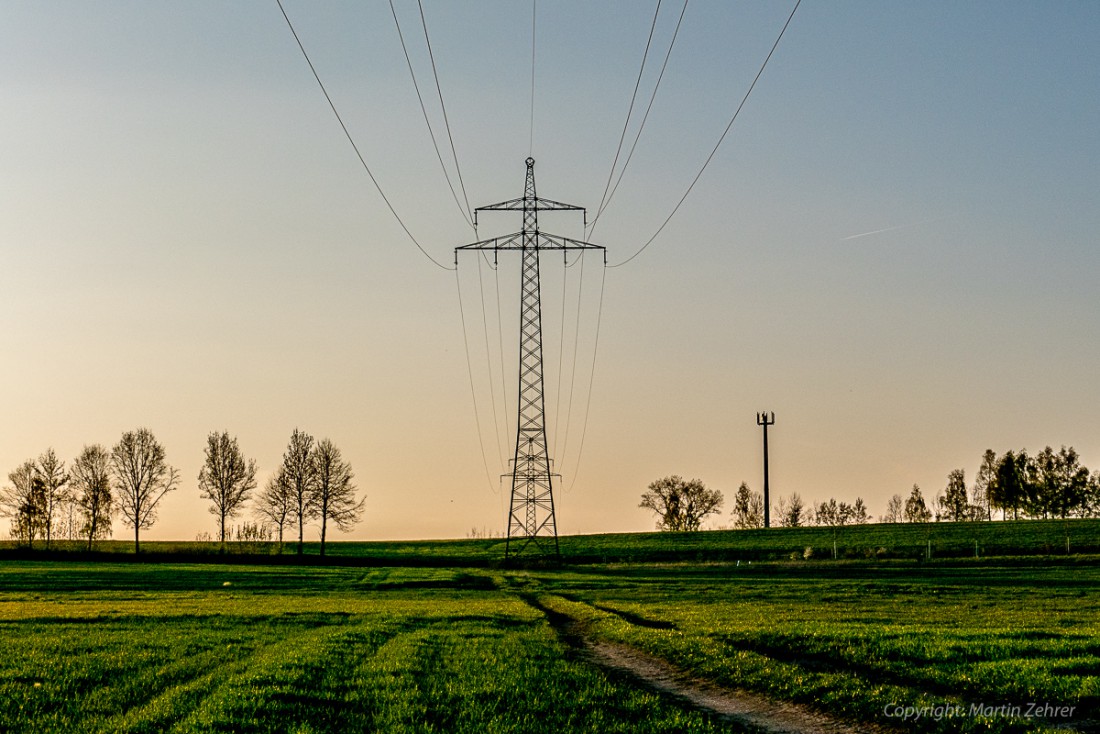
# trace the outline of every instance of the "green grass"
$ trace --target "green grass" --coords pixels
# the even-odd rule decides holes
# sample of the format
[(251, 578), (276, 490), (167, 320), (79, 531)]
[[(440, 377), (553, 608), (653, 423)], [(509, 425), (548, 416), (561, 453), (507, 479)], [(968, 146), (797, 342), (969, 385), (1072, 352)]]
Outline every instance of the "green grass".
[[(1067, 723), (1095, 731), (1100, 704), (1100, 565), (1086, 557), (1054, 564), (1032, 559), (913, 561), (628, 563), (519, 570), (456, 567), (380, 567), (3, 561), (0, 572), (0, 732), (344, 732), (737, 731), (733, 725), (599, 670), (562, 641), (542, 608), (571, 616), (594, 638), (625, 644), (665, 659), (701, 679), (808, 705), (837, 716), (919, 732), (1032, 732)], [(1069, 720), (1000, 715), (902, 722), (885, 711), (949, 705), (1025, 705), (1030, 702), (1075, 707)]]
[(574, 659), (539, 612), (511, 594), (487, 590), (486, 577), (439, 569), (363, 571), (354, 569), (129, 565), (6, 564), (0, 569), (0, 732), (350, 732), (538, 732), (550, 730), (600, 732), (707, 732), (729, 730), (706, 715), (681, 708)]
[(1046, 704), (1074, 707), (1074, 721), (1094, 717), (1100, 707), (1100, 612), (1092, 602), (1100, 585), (1100, 569), (1095, 567), (933, 566), (916, 567), (894, 564), (847, 564), (823, 573), (820, 565), (781, 566), (627, 568), (591, 575), (580, 573), (532, 576), (547, 607), (586, 621), (593, 636), (638, 647), (719, 684), (752, 689), (780, 699), (801, 702), (854, 719), (888, 725), (897, 722), (883, 712), (906, 707), (960, 706), (969, 715), (951, 720), (909, 722), (906, 730), (939, 732), (1036, 731), (1067, 721), (970, 716), (971, 706)]
[(838, 559), (889, 558), (925, 558), (931, 544), (932, 558), (965, 558), (999, 556), (1066, 554), (1066, 540), (1068, 535), (1071, 553), (1100, 553), (1100, 519), (1003, 522), (892, 524), (880, 523), (833, 528), (823, 527), (712, 531), (691, 533), (647, 533), (568, 536), (561, 539), (562, 554), (568, 562), (619, 562), (753, 560), (777, 560), (806, 557), (808, 548), (812, 559), (832, 559), (835, 544)]
[[(899, 524), (873, 524), (835, 528), (783, 528), (682, 533), (630, 533), (570, 536), (560, 538), (561, 555), (566, 563), (782, 560), (809, 556), (811, 560), (833, 560), (834, 550), (838, 559), (898, 558), (925, 559), (930, 550), (933, 559), (1016, 556), (1100, 554), (1100, 519), (999, 522)], [(329, 564), (422, 566), (487, 568), (501, 565), (506, 545), (502, 538), (427, 541), (331, 542), (325, 546)], [(220, 561), (236, 559), (257, 562), (294, 562), (296, 549), (295, 543), (227, 543), (224, 549), (219, 543), (150, 541), (142, 543), (143, 556), (158, 560)], [(96, 544), (98, 558), (133, 555), (133, 544), (126, 541), (107, 541)], [(40, 548), (33, 553), (18, 549), (9, 541), (0, 543), (0, 557), (32, 558), (45, 556)], [(56, 543), (55, 557), (83, 553), (84, 545), (74, 542)], [(305, 543), (306, 561), (318, 562), (319, 543)]]

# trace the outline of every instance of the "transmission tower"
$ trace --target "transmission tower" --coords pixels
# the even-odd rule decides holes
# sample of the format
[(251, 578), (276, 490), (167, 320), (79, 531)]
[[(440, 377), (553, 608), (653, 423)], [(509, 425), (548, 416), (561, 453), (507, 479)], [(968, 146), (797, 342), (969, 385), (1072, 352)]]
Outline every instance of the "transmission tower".
[(479, 211), (523, 211), (522, 231), (513, 234), (472, 243), (455, 249), (456, 268), (460, 251), (494, 251), (520, 251), (522, 256), (520, 309), (518, 418), (514, 457), (512, 464), (512, 484), (505, 558), (519, 555), (532, 546), (537, 553), (560, 555), (558, 543), (552, 486), (554, 476), (546, 438), (539, 266), (542, 251), (606, 250), (600, 246), (539, 231), (538, 211), (580, 211), (587, 221), (585, 208), (536, 197), (534, 159), (529, 157), (526, 161), (526, 177), (524, 195), (519, 198), (475, 209), (475, 227)]

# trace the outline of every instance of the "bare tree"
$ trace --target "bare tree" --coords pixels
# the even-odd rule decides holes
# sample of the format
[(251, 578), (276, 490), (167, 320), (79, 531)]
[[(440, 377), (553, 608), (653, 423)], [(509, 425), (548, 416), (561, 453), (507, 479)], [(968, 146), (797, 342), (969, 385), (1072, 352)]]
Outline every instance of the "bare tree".
[(823, 502), (814, 504), (813, 514), (816, 524), (820, 526), (835, 527), (847, 525), (851, 517), (852, 509), (846, 502), (838, 502), (834, 497)]
[(209, 434), (205, 451), (205, 461), (198, 478), (200, 492), (202, 497), (211, 501), (210, 513), (218, 517), (220, 542), (224, 545), (226, 538), (226, 520), (239, 514), (256, 485), (256, 460), (246, 460), (235, 437), (230, 437), (227, 432)]
[(266, 525), (267, 521), (278, 528), (278, 540), (281, 545), (284, 540), (284, 528), (291, 519), (294, 502), (284, 469), (280, 467), (268, 481), (264, 489), (258, 497), (255, 512)]
[(35, 537), (45, 536), (45, 504), (44, 487), (36, 471), (36, 461), (28, 460), (7, 475), (12, 486), (6, 487), (0, 495), (0, 511), (11, 520), (11, 536), (19, 542), (25, 543), (32, 549)]
[(79, 509), (76, 503), (73, 486), (70, 479), (70, 484), (57, 509), (58, 519), (55, 525), (54, 539), (79, 540), (81, 536), (78, 523)]
[(997, 456), (993, 450), (988, 449), (984, 452), (981, 464), (976, 475), (972, 491), (974, 503), (973, 512), (975, 520), (992, 520), (992, 505), (990, 499), (990, 486), (994, 482), (997, 468)]
[(314, 461), (316, 473), (316, 492), (315, 505), (321, 521), (321, 539), (320, 554), (324, 556), (327, 524), (330, 519), (340, 531), (347, 532), (361, 519), (365, 500), (356, 501), (356, 488), (352, 481), (354, 477), (350, 464), (343, 459), (340, 451), (331, 440), (325, 438), (318, 442), (314, 450)]
[(46, 546), (50, 546), (53, 534), (54, 523), (60, 507), (66, 498), (66, 486), (70, 480), (70, 476), (65, 470), (64, 461), (59, 460), (54, 450), (50, 448), (38, 458), (35, 467), (35, 473), (42, 485), (44, 517), (44, 527)]
[(295, 428), (283, 458), (281, 469), (291, 498), (291, 508), (290, 517), (298, 525), (298, 534), (297, 555), (303, 555), (304, 527), (306, 521), (317, 516), (316, 496), (317, 476), (313, 453), (314, 441), (312, 436)]
[(764, 524), (763, 519), (763, 498), (760, 493), (752, 492), (746, 483), (742, 482), (735, 497), (733, 515), (735, 528), (742, 529), (762, 528)]
[(707, 489), (703, 483), (696, 479), (685, 481), (679, 476), (674, 475), (654, 481), (643, 494), (639, 507), (651, 509), (658, 514), (657, 529), (667, 531), (698, 531), (705, 516), (718, 513), (724, 500), (720, 491)]
[(968, 493), (965, 478), (965, 473), (963, 469), (956, 469), (949, 472), (945, 489), (940, 502), (940, 519), (952, 522), (966, 521), (972, 519), (975, 515), (969, 502)]
[(803, 501), (798, 493), (794, 493), (788, 498), (780, 498), (777, 508), (778, 512), (778, 518), (780, 527), (801, 527), (807, 519)]
[(134, 431), (124, 433), (119, 443), (112, 449), (111, 464), (119, 510), (126, 525), (134, 529), (135, 537), (135, 553), (139, 552), (140, 530), (152, 527), (157, 518), (157, 506), (166, 493), (177, 488), (178, 471), (166, 463), (164, 449), (149, 429), (140, 428)]
[(920, 523), (929, 522), (932, 518), (932, 513), (927, 507), (924, 500), (918, 485), (914, 484), (910, 495), (905, 504), (905, 521), (911, 523)]
[(888, 502), (886, 513), (882, 518), (882, 522), (889, 523), (899, 523), (905, 521), (905, 499), (899, 494), (894, 494)]
[(848, 519), (851, 524), (867, 524), (871, 518), (867, 510), (866, 504), (861, 497), (857, 497), (855, 501), (848, 511)]
[(87, 537), (88, 550), (92, 550), (93, 542), (97, 539), (109, 537), (111, 533), (111, 522), (114, 511), (114, 504), (110, 481), (110, 454), (103, 445), (96, 444), (91, 446), (85, 446), (73, 464), (71, 472), (74, 500), (82, 520), (80, 531), (82, 537)]

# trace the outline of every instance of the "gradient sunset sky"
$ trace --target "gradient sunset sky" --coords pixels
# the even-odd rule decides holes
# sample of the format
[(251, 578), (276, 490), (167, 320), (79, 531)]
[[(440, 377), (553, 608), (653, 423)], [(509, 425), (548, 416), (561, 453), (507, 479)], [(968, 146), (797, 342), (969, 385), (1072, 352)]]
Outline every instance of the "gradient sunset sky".
[[(1100, 4), (1093, 2), (870, 2), (805, 0), (723, 145), (676, 216), (640, 257), (604, 272), (596, 256), (564, 268), (559, 254), (543, 259), (548, 423), (562, 480), (557, 491), (558, 529), (563, 534), (653, 529), (653, 516), (636, 505), (649, 482), (668, 474), (696, 477), (726, 494), (727, 508), (709, 526), (726, 525), (739, 482), (763, 485), (758, 410), (776, 412), (770, 435), (773, 495), (866, 502), (874, 515), (915, 483), (932, 497), (958, 467), (972, 480), (983, 451), (1073, 445), (1089, 468), (1100, 469), (1100, 133)], [(502, 531), (508, 487), (500, 487), (514, 426), (517, 259), (461, 260), (457, 276), (422, 256), (384, 204), (329, 108), (275, 2), (80, 2), (0, 1), (0, 339), (0, 466), (3, 475), (51, 446), (70, 463), (85, 443), (112, 446), (124, 431), (146, 425), (160, 439), (183, 478), (145, 539), (188, 539), (216, 529), (196, 486), (207, 433), (232, 432), (267, 480), (295, 427), (336, 442), (351, 462), (366, 500), (366, 520), (345, 539), (460, 538), (474, 528)], [(423, 7), (466, 193), (474, 208), (523, 195), (524, 158), (534, 156), (539, 195), (596, 209), (611, 168), (657, 3), (538, 2), (532, 128), (530, 2), (430, 2)], [(283, 2), (350, 132), (391, 203), (429, 255), (450, 268), (455, 246), (520, 227), (519, 216), (483, 215), (476, 235), (451, 196), (425, 126), (388, 2)], [(717, 141), (794, 6), (792, 2), (691, 1), (638, 148), (613, 200), (590, 234), (614, 266), (638, 251), (668, 216)], [(398, 0), (397, 14), (445, 159), (454, 175), (416, 3)], [(665, 0), (634, 113), (644, 109), (683, 3)], [(542, 218), (542, 230), (584, 239), (580, 218), (559, 214)], [(114, 537), (131, 537), (117, 519)]]

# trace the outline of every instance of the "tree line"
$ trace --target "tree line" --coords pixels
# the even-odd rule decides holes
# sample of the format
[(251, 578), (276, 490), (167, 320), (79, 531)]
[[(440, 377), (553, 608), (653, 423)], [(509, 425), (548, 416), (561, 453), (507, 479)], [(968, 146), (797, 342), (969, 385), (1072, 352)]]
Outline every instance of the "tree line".
[(1092, 472), (1081, 463), (1078, 452), (1072, 447), (1063, 446), (1057, 451), (1048, 446), (1033, 456), (1025, 450), (1007, 451), (999, 457), (991, 448), (985, 451), (973, 484), (968, 487), (963, 469), (952, 470), (948, 475), (945, 489), (933, 497), (929, 506), (924, 503), (918, 486), (914, 486), (909, 498), (903, 501), (900, 495), (894, 495), (888, 504), (884, 522), (971, 521), (992, 520), (999, 510), (1002, 519), (1054, 519), (1100, 517), (1100, 471)]
[[(676, 474), (652, 482), (642, 496), (640, 507), (652, 510), (657, 516), (656, 529), (664, 531), (692, 531), (700, 529), (706, 516), (720, 514), (725, 499), (720, 491), (709, 489), (699, 479), (685, 480)], [(779, 499), (775, 514), (777, 527), (797, 527), (813, 525), (832, 526), (868, 523), (871, 518), (861, 497), (853, 503), (839, 502), (834, 498), (807, 507), (798, 493)], [(747, 483), (742, 482), (735, 495), (731, 518), (733, 528), (748, 529), (764, 527), (764, 502), (762, 493), (750, 489)]]
[[(51, 447), (35, 459), (29, 459), (8, 474), (9, 485), (0, 490), (0, 516), (10, 517), (12, 538), (32, 549), (38, 539), (47, 547), (60, 538), (85, 540), (90, 551), (95, 541), (112, 537), (112, 524), (116, 518), (133, 531), (135, 553), (140, 551), (140, 532), (154, 526), (162, 498), (179, 487), (179, 472), (167, 463), (165, 450), (148, 428), (125, 432), (117, 444), (109, 450), (101, 444), (85, 445), (68, 470)], [(256, 461), (245, 457), (236, 439), (227, 432), (213, 432), (208, 435), (197, 486), (201, 497), (209, 502), (209, 512), (216, 517), (219, 541), (225, 545), (228, 521), (242, 514), (253, 501), (252, 514), (259, 520), (265, 536), (276, 531), (282, 544), (285, 528), (297, 526), (297, 554), (303, 553), (305, 524), (316, 519), (320, 524), (321, 556), (330, 526), (346, 532), (362, 519), (364, 500), (357, 500), (352, 468), (332, 441), (326, 438), (319, 440), (295, 428), (277, 471), (257, 495)]]
[[(1089, 473), (1073, 446), (1056, 451), (1049, 446), (1032, 456), (1026, 450), (1007, 451), (999, 457), (993, 450), (986, 450), (973, 484), (968, 486), (963, 468), (949, 471), (945, 487), (928, 501), (915, 483), (907, 497), (895, 493), (889, 500), (881, 522), (900, 523), (991, 521), (999, 510), (1002, 520), (1100, 517), (1100, 471)], [(698, 479), (686, 480), (674, 474), (652, 482), (642, 496), (640, 507), (652, 510), (657, 516), (656, 529), (668, 531), (699, 530), (705, 517), (720, 514), (725, 499), (720, 491), (709, 489)], [(873, 520), (863, 499), (858, 496), (852, 504), (833, 498), (807, 506), (797, 492), (779, 499), (773, 514), (778, 527), (826, 526), (833, 527), (867, 523)], [(764, 522), (763, 496), (742, 482), (736, 493), (730, 518), (735, 529), (763, 528)]]

